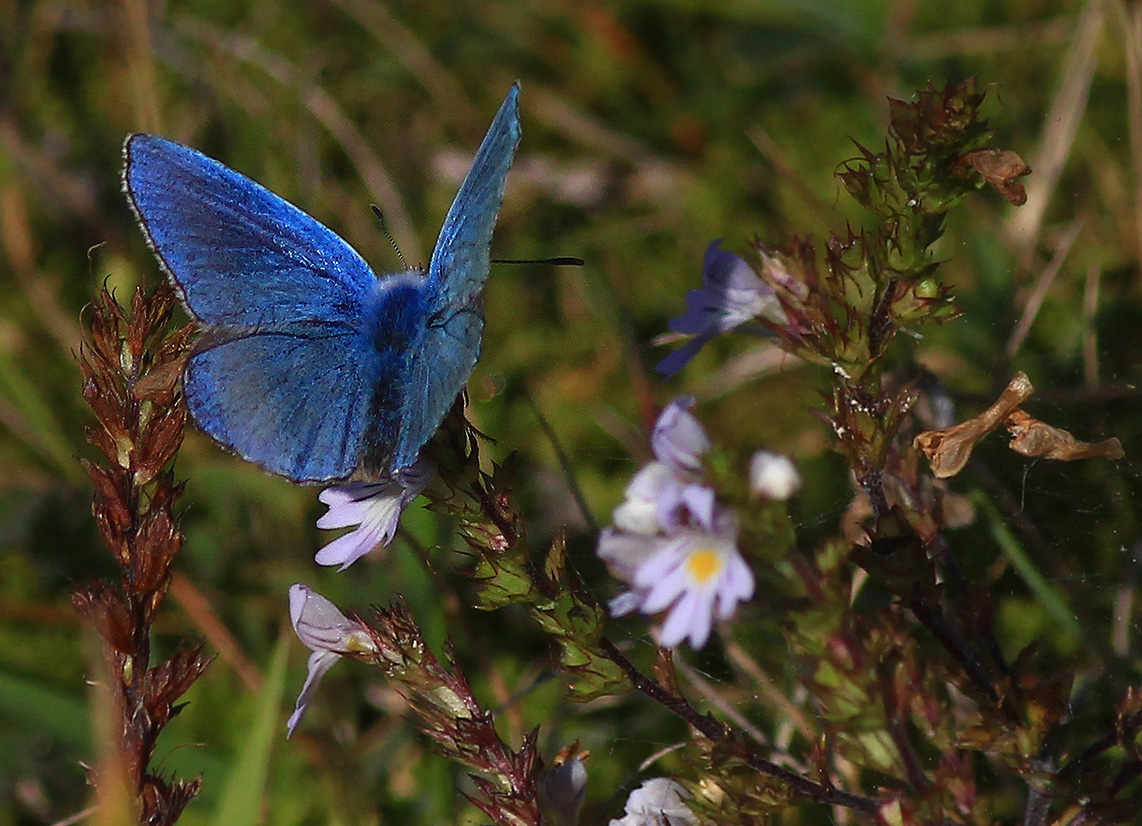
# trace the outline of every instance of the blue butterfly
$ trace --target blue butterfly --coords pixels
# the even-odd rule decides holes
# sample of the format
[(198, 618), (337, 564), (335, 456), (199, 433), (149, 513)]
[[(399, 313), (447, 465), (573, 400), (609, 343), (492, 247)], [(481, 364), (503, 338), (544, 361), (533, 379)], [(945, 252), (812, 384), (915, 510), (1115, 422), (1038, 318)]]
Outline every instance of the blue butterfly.
[(463, 388), (479, 357), (483, 327), (482, 293), (489, 270), (491, 237), (520, 135), (517, 83), (505, 98), (446, 217), (426, 272), (414, 270), (377, 277), (357, 252), (327, 227), (250, 179), (191, 148), (151, 135), (133, 134), (125, 142), (124, 189), (147, 241), (203, 332), (184, 370), (184, 392), (191, 414), (205, 433), (270, 472), (301, 482), (387, 477), (411, 466)]

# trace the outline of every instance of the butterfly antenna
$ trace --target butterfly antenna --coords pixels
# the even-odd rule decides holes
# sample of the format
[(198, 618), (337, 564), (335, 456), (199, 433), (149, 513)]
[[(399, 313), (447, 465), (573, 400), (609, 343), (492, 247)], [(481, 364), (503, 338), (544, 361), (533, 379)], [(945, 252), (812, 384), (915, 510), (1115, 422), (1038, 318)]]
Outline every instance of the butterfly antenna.
[(375, 215), (384, 234), (389, 241), (403, 268), (407, 270), (409, 268), (394, 238), (387, 229), (382, 211), (377, 205), (372, 204), (371, 208)]
[(599, 532), (599, 527), (592, 515), (577, 479), (569, 458), (552, 426), (541, 410), (529, 387), (524, 382), (523, 389), (523, 396), (552, 447), (562, 470), (571, 493), (579, 509), (584, 522), (594, 535)]
[(560, 256), (556, 257), (543, 259), (492, 259), (491, 263), (498, 264), (543, 264), (557, 266), (582, 266), (586, 263), (583, 259), (573, 256)]

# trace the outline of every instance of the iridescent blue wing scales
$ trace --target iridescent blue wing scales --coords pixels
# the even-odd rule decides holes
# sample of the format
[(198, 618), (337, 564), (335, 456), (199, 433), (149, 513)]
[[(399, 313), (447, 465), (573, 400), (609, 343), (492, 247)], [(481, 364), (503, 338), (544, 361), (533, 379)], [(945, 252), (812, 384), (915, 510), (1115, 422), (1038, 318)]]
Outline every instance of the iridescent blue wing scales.
[(402, 407), (401, 425), (393, 461), (394, 469), (410, 466), (424, 444), (432, 436), (466, 382), (479, 357), (483, 327), (482, 293), (489, 271), (492, 234), (503, 198), (506, 180), (521, 134), (518, 111), (519, 86), (515, 83), (504, 100), (447, 215), (430, 260), (426, 298), (429, 313), (426, 327), (411, 355)]
[(366, 263), (343, 239), (304, 212), (243, 175), (189, 147), (151, 135), (130, 135), (125, 144), (124, 188), (150, 244), (196, 320), (212, 326), (253, 327), (316, 319), (353, 324), (360, 323), (362, 300), (377, 279)]
[(396, 371), (376, 358), (369, 358), (372, 347), (359, 333), (339, 324), (300, 322), (241, 336), (219, 340), (210, 332), (188, 362), (184, 376), (184, 388), (189, 409), (200, 426), (213, 438), (271, 472), (296, 481), (321, 481), (347, 478), (357, 465), (361, 441), (370, 413), (370, 401), (377, 385), (397, 381)]

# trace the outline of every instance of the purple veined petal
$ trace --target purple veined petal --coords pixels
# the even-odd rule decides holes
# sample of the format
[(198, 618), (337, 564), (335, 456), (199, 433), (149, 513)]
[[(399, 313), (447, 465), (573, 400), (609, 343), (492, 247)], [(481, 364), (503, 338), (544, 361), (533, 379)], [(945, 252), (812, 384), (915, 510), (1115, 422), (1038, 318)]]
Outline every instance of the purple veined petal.
[(328, 543), (315, 554), (315, 563), (324, 566), (339, 566), (338, 570), (344, 570), (379, 546), (387, 545), (391, 540), (399, 522), (400, 509), (394, 509), (390, 519), (381, 524), (365, 523), (355, 530)]
[(741, 293), (756, 294), (760, 292), (772, 292), (757, 274), (753, 267), (739, 255), (721, 248), (722, 239), (716, 239), (709, 244), (704, 257), (702, 277), (704, 285), (713, 290), (728, 294)]
[(347, 484), (332, 486), (323, 490), (317, 498), (328, 507), (328, 511), (319, 518), (316, 525), (319, 529), (338, 529), (356, 525), (363, 521), (370, 501), (387, 488), (391, 488), (398, 492), (402, 490), (396, 482), (377, 483), (351, 482)]
[(626, 591), (609, 600), (608, 608), (611, 615), (615, 617), (621, 617), (638, 610), (642, 603), (642, 597), (637, 593), (633, 591)]
[(674, 470), (664, 463), (655, 461), (648, 464), (637, 472), (627, 487), (624, 500), (613, 512), (613, 522), (616, 527), (627, 532), (648, 535), (656, 534), (661, 528), (658, 503), (681, 485)]
[(289, 590), (289, 605), (291, 622), (298, 637), (312, 652), (308, 662), (307, 678), (298, 697), (294, 711), (287, 724), (288, 735), (292, 735), (312, 700), (319, 680), (346, 652), (376, 652), (376, 646), (368, 628), (358, 621), (347, 616), (332, 602), (305, 585), (295, 584)]
[(621, 532), (613, 529), (604, 529), (600, 534), (596, 553), (615, 577), (630, 582), (636, 570), (643, 566), (645, 562), (656, 554), (663, 541), (661, 538)]
[[(691, 529), (699, 529), (713, 533), (716, 527), (715, 522), (716, 495), (713, 489), (700, 485), (693, 484), (684, 486), (680, 493), (680, 499), (689, 515), (693, 517), (690, 525)], [(675, 524), (675, 529), (682, 526)]]
[(435, 475), (435, 469), (428, 460), (418, 459), (413, 465), (398, 472), (395, 478), (376, 483), (350, 483), (327, 488), (318, 498), (329, 506), (329, 511), (318, 520), (317, 527), (324, 529), (358, 526), (355, 530), (336, 539), (322, 548), (315, 556), (317, 564), (329, 566), (338, 565), (342, 571), (378, 546), (389, 544), (396, 532), (403, 509), (425, 489)]
[(717, 591), (718, 601), (718, 619), (727, 621), (732, 615), (738, 603), (750, 599), (753, 595), (755, 587), (755, 580), (752, 571), (739, 554), (735, 550), (728, 562), (727, 569), (721, 580)]
[(329, 651), (314, 651), (309, 658), (307, 666), (308, 671), (306, 679), (296, 701), (294, 710), (287, 722), (287, 738), (291, 737), (303, 718), (316, 693), (317, 684), (324, 674), (340, 659), (340, 655)]
[(772, 287), (765, 283), (745, 260), (733, 253), (721, 249), (719, 239), (710, 244), (705, 255), (700, 288), (687, 291), (685, 299), (688, 310), (668, 323), (671, 330), (696, 336), (691, 341), (659, 362), (655, 370), (670, 377), (686, 365), (707, 341), (759, 316), (775, 323), (786, 323), (786, 316)]
[(670, 402), (660, 414), (651, 435), (652, 450), (658, 460), (684, 472), (699, 473), (702, 468), (701, 456), (710, 451), (711, 443), (700, 423), (689, 411), (697, 400), (692, 396), (682, 396)]
[(299, 639), (311, 650), (340, 652), (346, 650), (346, 641), (350, 635), (362, 630), (361, 624), (349, 618), (333, 603), (307, 586), (294, 583), (289, 590), (289, 605), (291, 622)]
[(678, 566), (645, 590), (643, 599), (642, 612), (649, 614), (654, 614), (665, 610), (688, 592), (693, 590), (691, 579), (683, 566)]
[(646, 558), (636, 571), (631, 579), (632, 584), (637, 588), (643, 590), (652, 589), (673, 575), (676, 570), (683, 564), (689, 551), (689, 539), (686, 535), (659, 540), (654, 554)]
[(704, 258), (701, 287), (686, 292), (687, 312), (669, 322), (670, 329), (676, 332), (710, 336), (725, 332), (757, 315), (754, 309), (765, 298), (773, 295), (772, 289), (761, 280), (751, 266), (738, 255), (720, 248), (721, 238), (709, 244)]

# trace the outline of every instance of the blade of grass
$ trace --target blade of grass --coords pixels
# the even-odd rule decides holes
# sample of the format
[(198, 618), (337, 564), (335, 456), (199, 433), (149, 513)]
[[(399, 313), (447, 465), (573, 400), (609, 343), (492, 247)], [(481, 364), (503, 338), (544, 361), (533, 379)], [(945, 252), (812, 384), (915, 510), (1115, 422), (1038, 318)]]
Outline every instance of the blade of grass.
[(217, 826), (250, 826), (262, 822), (263, 803), (270, 760), (275, 744), (285, 741), (281, 707), (285, 684), (288, 637), (283, 635), (275, 650), (260, 693), (252, 699), (256, 712), (241, 749), (235, 756), (221, 800), (212, 822)]
[(88, 724), (88, 711), (85, 701), (54, 690), (46, 685), (42, 678), (33, 680), (0, 670), (0, 709), (10, 725), (18, 724), (28, 732), (29, 736), (47, 734), (57, 738), (71, 748), (85, 752), (90, 748), (90, 734)]
[(64, 478), (75, 481), (82, 477), (82, 471), (66, 438), (50, 407), (33, 383), (13, 364), (9, 354), (0, 349), (0, 397), (9, 401), (13, 413), (17, 414), (17, 421), (8, 423), (38, 454), (52, 464), (57, 472)]
[(977, 492), (972, 496), (973, 502), (987, 515), (991, 535), (1010, 564), (1048, 614), (1054, 618), (1068, 637), (1067, 644), (1076, 644), (1082, 637), (1083, 629), (1064, 601), (1049, 583), (1012, 533), (1004, 523), (998, 510), (984, 494)]

